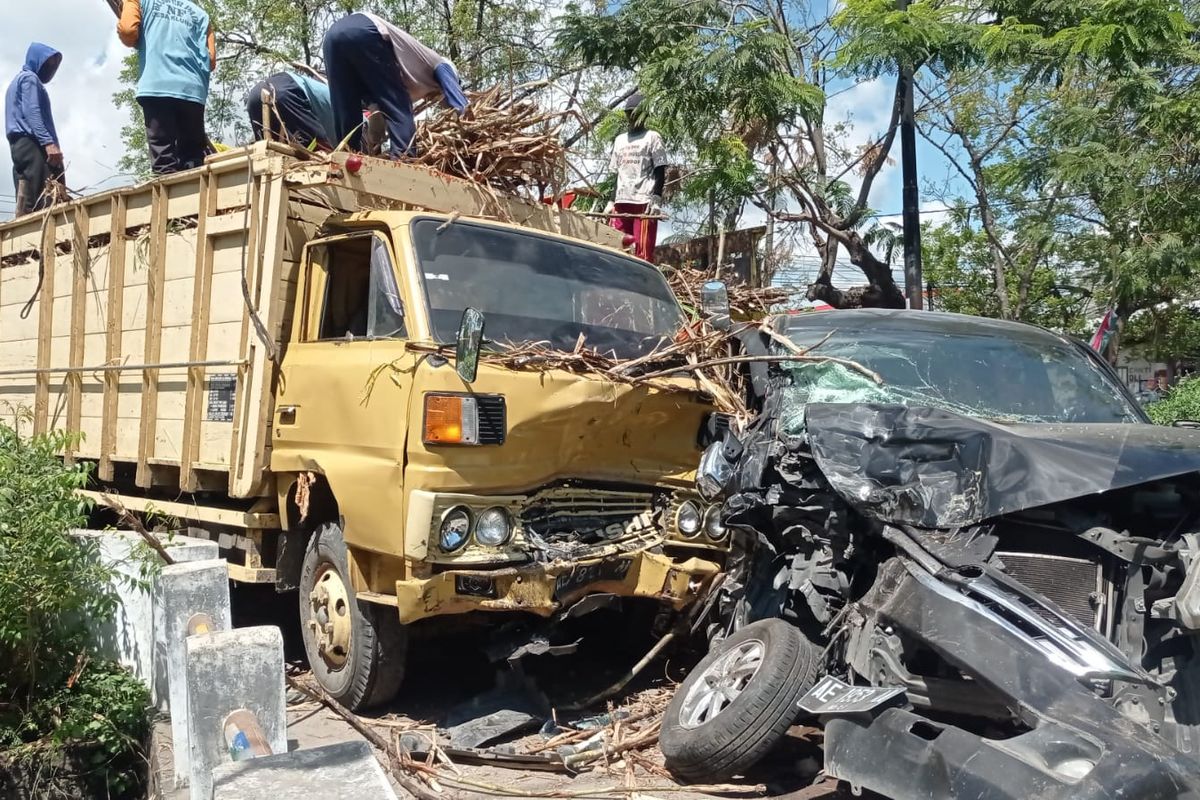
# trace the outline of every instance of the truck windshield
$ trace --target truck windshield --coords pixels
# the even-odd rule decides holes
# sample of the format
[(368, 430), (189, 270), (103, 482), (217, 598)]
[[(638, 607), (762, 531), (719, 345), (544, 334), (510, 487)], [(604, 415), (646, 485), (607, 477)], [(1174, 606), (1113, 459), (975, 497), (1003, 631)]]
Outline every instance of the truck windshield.
[(1103, 423), (1143, 421), (1121, 391), (1095, 360), (1069, 344), (1048, 336), (1021, 340), (992, 336), (912, 330), (838, 329), (821, 331), (809, 328), (790, 332), (788, 338), (804, 348), (814, 347), (812, 354), (850, 360), (880, 375), (881, 385), (854, 368), (831, 362), (784, 364), (792, 383), (786, 390), (785, 416), (798, 418), (805, 403), (876, 403), (935, 407), (969, 416), (1003, 422), (1062, 423)]
[(675, 336), (682, 321), (681, 312), (662, 274), (649, 265), (597, 248), (566, 243), (549, 237), (464, 222), (447, 225), (441, 220), (419, 219), (412, 223), (412, 236), (423, 279), (434, 335), (440, 343), (454, 342), (463, 311), (471, 306), (485, 313), (487, 340), (509, 344), (540, 342), (555, 349), (573, 351), (582, 335), (585, 346), (617, 359), (636, 358)]

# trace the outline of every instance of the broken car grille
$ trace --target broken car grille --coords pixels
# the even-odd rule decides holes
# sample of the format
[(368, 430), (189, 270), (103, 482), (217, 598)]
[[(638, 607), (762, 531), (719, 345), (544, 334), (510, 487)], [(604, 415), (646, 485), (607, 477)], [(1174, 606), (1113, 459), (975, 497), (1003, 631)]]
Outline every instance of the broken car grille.
[(1007, 574), (1031, 590), (1048, 599), (1067, 615), (1081, 624), (1103, 633), (1105, 602), (1107, 598), (1107, 585), (1100, 565), (1090, 560), (1059, 556), (1027, 553), (999, 552), (998, 556), (1005, 565)]
[(521, 515), (522, 526), (527, 534), (551, 543), (566, 538), (587, 544), (616, 540), (639, 534), (648, 535), (661, 531), (662, 509), (651, 492), (592, 489), (581, 487), (562, 487), (543, 490), (530, 498)]

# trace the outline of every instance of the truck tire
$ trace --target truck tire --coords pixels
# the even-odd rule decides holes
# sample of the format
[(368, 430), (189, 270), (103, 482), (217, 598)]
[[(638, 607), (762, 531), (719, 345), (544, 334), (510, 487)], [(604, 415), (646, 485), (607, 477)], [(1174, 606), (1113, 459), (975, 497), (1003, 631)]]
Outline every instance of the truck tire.
[(358, 600), (350, 584), (347, 551), (341, 526), (336, 522), (327, 522), (318, 527), (308, 542), (301, 570), (299, 586), (299, 610), (305, 651), (315, 678), (332, 697), (351, 710), (358, 710), (385, 703), (394, 697), (403, 679), (407, 638), (394, 609)]
[(692, 782), (718, 781), (744, 773), (781, 741), (799, 713), (797, 702), (816, 683), (822, 668), (822, 649), (808, 640), (798, 629), (782, 620), (768, 619), (749, 624), (725, 639), (705, 657), (679, 686), (665, 713), (659, 742), (667, 768), (679, 778)]

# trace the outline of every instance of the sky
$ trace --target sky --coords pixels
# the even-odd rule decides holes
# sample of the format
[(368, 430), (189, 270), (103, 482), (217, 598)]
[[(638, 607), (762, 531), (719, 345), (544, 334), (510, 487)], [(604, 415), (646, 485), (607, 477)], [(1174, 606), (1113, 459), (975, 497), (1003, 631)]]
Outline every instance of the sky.
[[(48, 88), (66, 161), (68, 186), (75, 191), (93, 191), (131, 181), (116, 166), (125, 149), (120, 134), (128, 113), (114, 104), (111, 96), (118, 90), (121, 61), (128, 51), (115, 36), (115, 19), (104, 0), (23, 0), (40, 4), (37, 14), (12, 11), (18, 0), (4, 0), (8, 10), (0, 11), (0, 22), (7, 35), (0, 37), (0, 79), (5, 87), (20, 68), (30, 41), (41, 41), (64, 52), (63, 66)], [(886, 76), (877, 80), (834, 87), (826, 117), (827, 123), (847, 122), (853, 147), (874, 140), (885, 127), (890, 114), (894, 77)], [(901, 171), (898, 139), (891, 153), (893, 163), (885, 166), (875, 183), (869, 200), (872, 208), (897, 214), (881, 219), (898, 223), (901, 203)], [(942, 155), (919, 138), (918, 154), (922, 183), (943, 183), (951, 177), (949, 166)], [(0, 220), (11, 216), (15, 203), (8, 147), (0, 147)], [(799, 253), (788, 283), (806, 283), (816, 272), (813, 253)], [(847, 262), (835, 271), (835, 283), (843, 287), (863, 283), (862, 275)], [(927, 197), (922, 204), (923, 221), (937, 220), (941, 204)], [(742, 221), (746, 227), (763, 223), (762, 212), (753, 211)], [(847, 179), (853, 184), (857, 179), (851, 174)]]

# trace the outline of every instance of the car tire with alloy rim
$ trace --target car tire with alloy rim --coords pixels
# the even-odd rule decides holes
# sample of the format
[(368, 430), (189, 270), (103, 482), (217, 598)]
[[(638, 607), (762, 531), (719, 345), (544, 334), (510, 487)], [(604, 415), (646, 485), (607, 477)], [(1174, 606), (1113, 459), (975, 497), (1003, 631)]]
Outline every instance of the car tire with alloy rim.
[(348, 557), (341, 524), (328, 521), (315, 530), (307, 544), (299, 581), (299, 608), (305, 651), (315, 678), (334, 699), (351, 710), (359, 710), (387, 702), (396, 694), (403, 678), (407, 638), (394, 609), (357, 600), (349, 580)]
[(797, 702), (816, 682), (822, 667), (822, 650), (795, 627), (782, 620), (768, 619), (749, 624), (725, 639), (698, 664), (678, 688), (665, 714), (659, 743), (667, 766), (677, 777), (693, 782), (720, 780), (744, 773), (781, 741), (799, 713)]

